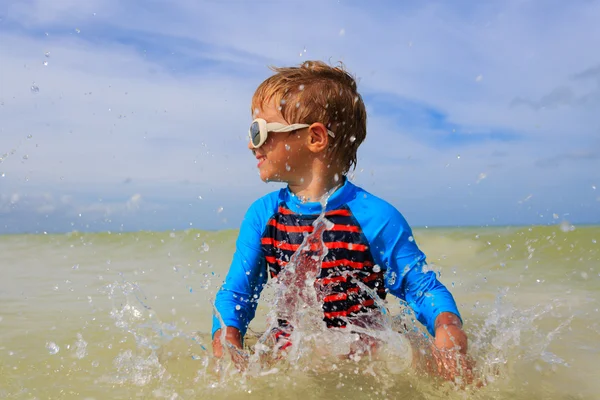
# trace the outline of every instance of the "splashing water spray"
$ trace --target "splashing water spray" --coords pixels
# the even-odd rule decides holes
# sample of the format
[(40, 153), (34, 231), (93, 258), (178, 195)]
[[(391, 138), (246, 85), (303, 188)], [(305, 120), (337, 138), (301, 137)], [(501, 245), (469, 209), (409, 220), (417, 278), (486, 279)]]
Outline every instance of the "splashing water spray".
[[(325, 217), (328, 198), (338, 188), (334, 188), (321, 199), (322, 212), (313, 223), (314, 229), (310, 234), (306, 234), (301, 245), (275, 279), (267, 283), (274, 288), (275, 295), (267, 316), (267, 328), (250, 351), (253, 353), (246, 357), (247, 373), (265, 374), (279, 369), (274, 368), (265, 372), (265, 368), (283, 361), (297, 369), (304, 367), (308, 369), (328, 368), (341, 360), (350, 360), (358, 363), (365, 355), (370, 356), (374, 345), (385, 346), (385, 351), (380, 351), (394, 364), (387, 368), (389, 372), (400, 373), (412, 364), (412, 351), (408, 340), (392, 327), (393, 322), (386, 308), (385, 302), (377, 295), (376, 291), (368, 287), (352, 275), (352, 271), (343, 272), (346, 278), (355, 282), (373, 299), (377, 308), (366, 314), (354, 317), (344, 318), (347, 325), (345, 329), (328, 328), (324, 322), (322, 305), (325, 298), (332, 290), (319, 279), (322, 263), (329, 251), (323, 239), (323, 234), (335, 225)], [(230, 351), (239, 352), (236, 348)]]

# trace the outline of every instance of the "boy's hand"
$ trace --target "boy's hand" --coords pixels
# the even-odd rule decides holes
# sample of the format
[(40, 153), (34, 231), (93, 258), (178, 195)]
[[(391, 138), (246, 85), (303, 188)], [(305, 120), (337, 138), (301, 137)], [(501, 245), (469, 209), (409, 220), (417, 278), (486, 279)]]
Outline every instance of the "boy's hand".
[(467, 355), (468, 342), (466, 333), (462, 329), (462, 324), (457, 315), (445, 311), (436, 318), (435, 327), (435, 333), (433, 354), (437, 367), (437, 371), (439, 375), (448, 380), (455, 381), (457, 377), (461, 377), (464, 383), (471, 383), (473, 380), (472, 370), (473, 364)]
[[(242, 348), (242, 339), (240, 331), (234, 327), (226, 327), (225, 336), (226, 341), (241, 351), (236, 351), (233, 349), (229, 349), (233, 362), (239, 370), (245, 370), (246, 360), (241, 350)], [(216, 358), (221, 358), (223, 355), (223, 343), (221, 343), (221, 328), (215, 332), (212, 343), (213, 353)]]
[(449, 312), (443, 312), (436, 317), (435, 326), (435, 337), (434, 341), (436, 348), (440, 349), (449, 350), (449, 349), (456, 350), (463, 354), (467, 353), (468, 342), (466, 334), (462, 329), (462, 324), (458, 316)]

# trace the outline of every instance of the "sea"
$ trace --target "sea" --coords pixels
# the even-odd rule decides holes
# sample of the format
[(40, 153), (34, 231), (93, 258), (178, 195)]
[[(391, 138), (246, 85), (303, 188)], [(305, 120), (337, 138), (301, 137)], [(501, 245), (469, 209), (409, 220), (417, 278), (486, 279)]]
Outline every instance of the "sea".
[(277, 287), (266, 288), (247, 336), (244, 352), (248, 366), (240, 371), (228, 356), (217, 360), (212, 356), (211, 333), (214, 297), (228, 270), (238, 232), (234, 230), (208, 231), (124, 232), (0, 235), (0, 399), (329, 399), (600, 399), (600, 226), (574, 226), (566, 222), (548, 226), (416, 228), (413, 236), (428, 258), (428, 265), (452, 292), (459, 307), (469, 339), (469, 354), (474, 363), (474, 381), (447, 381), (417, 366), (414, 358), (427, 352), (427, 347), (417, 347), (396, 329), (406, 315), (406, 306), (390, 295), (384, 304), (389, 320), (386, 348), (377, 354), (343, 357), (344, 347), (356, 337), (338, 337), (331, 348), (318, 349), (312, 345), (322, 340), (309, 329), (304, 330), (306, 347), (293, 350), (292, 356), (263, 362), (260, 343), (277, 300)]

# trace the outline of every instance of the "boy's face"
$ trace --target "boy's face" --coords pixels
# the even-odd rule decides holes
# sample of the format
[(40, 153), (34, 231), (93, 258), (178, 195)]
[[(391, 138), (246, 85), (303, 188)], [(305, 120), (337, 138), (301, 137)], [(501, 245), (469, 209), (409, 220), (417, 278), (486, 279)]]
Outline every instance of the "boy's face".
[[(311, 152), (307, 149), (306, 144), (307, 128), (291, 132), (269, 132), (267, 139), (261, 147), (254, 149), (250, 142), (247, 147), (254, 153), (258, 162), (257, 166), (259, 170), (260, 178), (265, 182), (285, 182), (289, 184), (298, 184), (302, 183), (303, 175), (309, 167), (311, 157), (310, 156)], [(283, 117), (274, 106), (265, 106), (257, 112), (253, 118), (261, 118), (267, 121), (267, 123), (278, 122), (287, 125), (291, 124), (283, 118)]]

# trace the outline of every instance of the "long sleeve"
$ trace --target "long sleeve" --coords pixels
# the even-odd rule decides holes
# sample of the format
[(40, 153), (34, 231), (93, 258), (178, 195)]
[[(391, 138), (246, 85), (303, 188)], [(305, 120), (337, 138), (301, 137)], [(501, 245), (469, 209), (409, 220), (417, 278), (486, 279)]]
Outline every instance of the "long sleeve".
[[(267, 273), (265, 260), (261, 247), (261, 236), (270, 214), (269, 199), (262, 198), (255, 202), (248, 210), (241, 225), (231, 265), (224, 282), (216, 296), (215, 307), (225, 325), (235, 327), (240, 330), (243, 337), (255, 314), (260, 294), (267, 280)], [(212, 335), (221, 327), (221, 323), (215, 312), (213, 319)]]
[(431, 335), (435, 334), (435, 320), (441, 312), (451, 312), (460, 317), (454, 298), (444, 285), (438, 280), (434, 271), (428, 270), (425, 255), (418, 247), (412, 235), (412, 230), (400, 212), (388, 203), (365, 192), (352, 203), (351, 208), (360, 225), (370, 245), (372, 254), (376, 262), (385, 272), (385, 281), (386, 289), (393, 295), (407, 302), (414, 312), (417, 318), (427, 329)]

